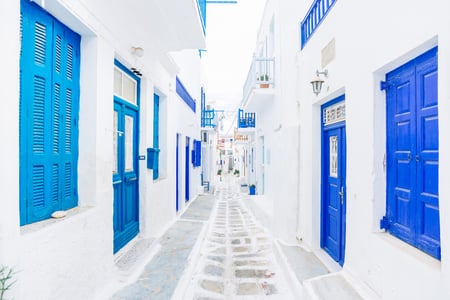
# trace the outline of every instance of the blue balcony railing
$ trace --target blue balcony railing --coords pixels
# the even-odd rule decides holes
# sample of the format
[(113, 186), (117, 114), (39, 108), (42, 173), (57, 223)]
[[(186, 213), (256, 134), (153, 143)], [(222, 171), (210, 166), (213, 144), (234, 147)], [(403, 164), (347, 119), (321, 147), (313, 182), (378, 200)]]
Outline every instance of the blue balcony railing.
[(266, 88), (273, 87), (275, 82), (274, 78), (275, 74), (275, 59), (273, 58), (257, 57), (259, 58), (254, 57), (243, 89), (243, 93), (245, 100), (253, 89)]
[(254, 112), (244, 112), (244, 110), (242, 109), (238, 109), (238, 119), (237, 117), (238, 124), (238, 128), (255, 128), (256, 122), (256, 113)]
[(301, 33), (301, 47), (302, 49), (320, 24), (328, 13), (337, 0), (314, 0), (314, 1), (305, 17), (301, 23), (300, 27)]
[(202, 110), (201, 115), (201, 127), (204, 128), (215, 128), (217, 124), (217, 120), (215, 112), (215, 110)]

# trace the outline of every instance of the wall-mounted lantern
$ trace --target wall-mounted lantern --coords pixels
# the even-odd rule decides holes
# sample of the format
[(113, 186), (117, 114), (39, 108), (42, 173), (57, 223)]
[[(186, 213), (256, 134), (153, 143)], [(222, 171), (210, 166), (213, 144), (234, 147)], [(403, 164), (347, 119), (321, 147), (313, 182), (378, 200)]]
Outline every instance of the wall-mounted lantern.
[(311, 81), (310, 83), (312, 84), (313, 92), (316, 96), (321, 92), (323, 81), (324, 83), (324, 79), (321, 78), (320, 75), (324, 75), (324, 77), (327, 77), (328, 75), (328, 71), (326, 68), (324, 71), (320, 72), (317, 69), (316, 72), (316, 78)]

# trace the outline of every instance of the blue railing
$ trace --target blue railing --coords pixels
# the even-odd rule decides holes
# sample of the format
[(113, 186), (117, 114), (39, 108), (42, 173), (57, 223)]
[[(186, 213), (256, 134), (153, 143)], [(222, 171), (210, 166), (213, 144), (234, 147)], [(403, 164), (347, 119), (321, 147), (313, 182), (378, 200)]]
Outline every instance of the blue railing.
[(275, 59), (273, 58), (260, 57), (258, 58), (254, 57), (244, 86), (243, 91), (244, 99), (247, 98), (252, 89), (273, 87), (275, 82)]
[(314, 0), (314, 1), (308, 12), (303, 20), (300, 25), (301, 29), (301, 47), (302, 49), (320, 24), (323, 20), (331, 8), (337, 0)]
[(201, 115), (201, 127), (203, 128), (207, 127), (211, 128), (215, 128), (217, 124), (215, 110), (202, 110)]
[(256, 113), (254, 112), (247, 112), (247, 113), (242, 109), (238, 109), (238, 119), (237, 117), (238, 124), (238, 128), (255, 128), (256, 122)]

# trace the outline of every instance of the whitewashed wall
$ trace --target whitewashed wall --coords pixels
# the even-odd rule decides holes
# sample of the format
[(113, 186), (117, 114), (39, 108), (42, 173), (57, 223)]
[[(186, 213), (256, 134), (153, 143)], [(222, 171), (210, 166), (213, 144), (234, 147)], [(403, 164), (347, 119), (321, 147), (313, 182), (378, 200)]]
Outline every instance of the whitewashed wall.
[[(447, 262), (450, 256), (449, 204), (450, 188), (445, 182), (450, 165), (450, 140), (445, 134), (450, 128), (449, 114), (450, 84), (450, 22), (447, 16), (450, 4), (435, 0), (427, 3), (406, 1), (382, 1), (368, 3), (363, 1), (338, 1), (304, 48), (300, 50), (300, 24), (313, 1), (274, 1), (268, 0), (258, 37), (259, 43), (264, 43), (270, 21), (274, 17), (275, 31), (276, 93), (274, 102), (257, 115), (257, 136), (264, 136), (266, 150), (270, 152), (270, 163), (266, 164), (266, 195), (274, 200), (274, 233), (285, 241), (298, 240), (322, 256), (327, 256), (320, 248), (321, 129), (320, 124), (321, 105), (345, 93), (347, 120), (347, 230), (344, 272), (370, 294), (383, 299), (446, 299), (450, 297), (450, 289), (446, 283), (450, 276), (450, 268)], [(379, 221), (385, 213), (385, 200), (386, 180), (383, 168), (385, 149), (385, 95), (378, 87), (385, 74), (438, 44), (439, 77), (440, 185), (440, 215), (442, 260), (438, 261), (418, 250), (379, 230)], [(319, 96), (313, 94), (310, 82), (315, 76), (315, 70), (328, 69), (329, 75)], [(321, 62), (322, 49), (333, 40), (336, 47), (335, 58), (324, 67)]]
[[(160, 179), (153, 182), (152, 171), (146, 169), (146, 161), (140, 161), (140, 237), (156, 236), (176, 219), (175, 204), (175, 132), (200, 140), (199, 113), (194, 114), (175, 93), (175, 75), (180, 71), (186, 79), (182, 81), (200, 106), (200, 63), (197, 50), (189, 50), (174, 59), (168, 54), (161, 53), (160, 45), (153, 47), (155, 36), (149, 36), (144, 40), (138, 40), (142, 31), (133, 24), (126, 25), (119, 31), (107, 24), (103, 14), (104, 6), (92, 2), (47, 0), (44, 6), (51, 14), (82, 36), (81, 44), (80, 111), (78, 177), (79, 206), (72, 210), (68, 216), (61, 220), (49, 220), (19, 227), (19, 145), (18, 141), (19, 97), (19, 55), (20, 51), (19, 28), (20, 1), (5, 5), (0, 12), (0, 40), (9, 46), (0, 48), (0, 54), (4, 57), (1, 95), (3, 107), (0, 113), (0, 123), (4, 129), (0, 134), (2, 141), (0, 162), (5, 171), (0, 184), (3, 195), (0, 205), (0, 264), (12, 266), (16, 272), (14, 288), (7, 296), (17, 299), (91, 299), (104, 294), (104, 290), (112, 282), (117, 282), (119, 275), (114, 262), (113, 247), (113, 195), (111, 178), (113, 161), (112, 141), (113, 125), (113, 67), (115, 58), (128, 67), (137, 67), (142, 70), (139, 154), (146, 154), (146, 148), (153, 146), (153, 92), (160, 94), (160, 128), (161, 166)], [(195, 199), (197, 192), (196, 186), (200, 185), (200, 168), (191, 171), (191, 200)], [(131, 46), (143, 46), (145, 50), (144, 58), (136, 58), (130, 53)], [(120, 16), (120, 7), (108, 6), (108, 14)], [(184, 160), (180, 164), (184, 168)]]
[[(405, 1), (390, 2), (385, 1), (369, 3), (357, 1), (338, 1), (298, 56), (299, 62), (298, 86), (302, 110), (301, 115), (301, 168), (300, 184), (302, 188), (299, 205), (308, 209), (299, 211), (300, 219), (299, 233), (304, 241), (316, 249), (320, 247), (320, 105), (342, 94), (346, 94), (347, 166), (347, 224), (346, 249), (344, 271), (353, 276), (363, 286), (374, 291), (376, 295), (384, 299), (422, 299), (426, 298), (443, 299), (450, 297), (450, 288), (444, 283), (449, 277), (449, 268), (446, 262), (450, 254), (448, 241), (450, 234), (447, 217), (450, 207), (445, 199), (450, 195), (445, 183), (446, 173), (450, 169), (448, 154), (449, 140), (443, 133), (450, 129), (447, 121), (449, 92), (449, 22), (445, 12), (450, 6), (440, 1), (424, 3)], [(385, 93), (379, 90), (379, 83), (385, 74), (436, 45), (439, 46), (439, 62), (440, 204), (442, 261), (438, 261), (418, 250), (379, 230), (379, 221), (385, 212), (385, 200), (386, 180), (383, 168), (383, 159), (385, 152)], [(330, 72), (321, 93), (316, 99), (309, 82), (317, 69), (321, 70), (321, 51), (334, 38), (336, 47), (335, 58), (325, 67)], [(304, 7), (303, 15), (309, 7)]]

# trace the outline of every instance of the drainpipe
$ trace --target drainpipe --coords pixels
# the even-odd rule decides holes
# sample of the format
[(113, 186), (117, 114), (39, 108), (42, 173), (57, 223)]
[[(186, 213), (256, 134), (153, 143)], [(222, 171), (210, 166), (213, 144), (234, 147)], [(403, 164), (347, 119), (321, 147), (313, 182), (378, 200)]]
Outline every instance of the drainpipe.
[[(296, 220), (297, 224), (296, 229), (296, 237), (297, 241), (302, 242), (302, 235), (301, 233), (302, 229), (300, 223), (301, 220), (300, 215), (301, 206), (300, 201), (300, 193), (301, 189), (300, 184), (300, 166), (301, 168), (300, 159), (301, 157), (300, 152), (300, 148), (301, 144), (300, 140), (301, 134), (301, 107), (299, 86), (298, 81), (296, 85), (297, 87), (297, 118), (298, 122), (297, 129), (297, 190), (296, 201), (297, 199), (296, 216)], [(297, 53), (296, 59), (297, 73), (297, 77), (299, 77), (300, 71), (300, 59)]]
[(300, 128), (301, 130), (300, 119), (300, 101), (297, 101), (297, 114), (298, 118), (296, 119), (300, 121), (298, 121), (297, 130), (297, 179), (296, 177), (297, 182), (296, 201), (297, 205), (296, 210), (296, 221), (297, 225), (296, 232), (296, 238), (299, 242), (300, 241), (302, 240), (302, 236), (300, 233), (301, 229), (300, 222), (300, 211), (301, 207), (300, 202), (300, 152), (300, 141), (301, 133)]

